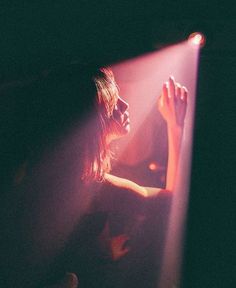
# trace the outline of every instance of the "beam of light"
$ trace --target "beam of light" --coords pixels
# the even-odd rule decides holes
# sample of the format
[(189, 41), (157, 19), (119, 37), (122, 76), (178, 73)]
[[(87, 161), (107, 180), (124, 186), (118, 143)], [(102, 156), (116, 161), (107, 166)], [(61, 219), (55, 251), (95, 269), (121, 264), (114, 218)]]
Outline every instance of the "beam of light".
[(187, 45), (188, 62), (189, 66), (183, 67), (182, 73), (186, 75), (191, 73), (191, 78), (189, 78), (189, 83), (192, 88), (188, 103), (188, 110), (185, 123), (185, 127), (180, 156), (180, 160), (178, 170), (176, 188), (174, 194), (170, 216), (165, 249), (164, 254), (161, 278), (159, 288), (170, 287), (178, 287), (180, 282), (182, 254), (184, 236), (185, 222), (188, 198), (190, 178), (191, 165), (193, 133), (196, 90), (198, 66), (199, 54), (199, 49), (192, 49)]
[[(187, 206), (189, 187), (191, 163), (192, 143), (192, 135), (194, 122), (195, 98), (199, 50), (203, 42), (201, 35), (195, 35), (198, 42), (196, 46), (189, 45), (189, 40), (143, 56), (138, 58), (114, 65), (112, 68), (119, 86), (121, 95), (130, 105), (131, 132), (129, 136), (120, 140), (120, 149), (118, 152), (118, 159), (121, 163), (129, 165), (135, 165), (146, 159), (153, 154), (165, 154), (166, 147), (159, 143), (159, 146), (155, 146), (155, 137), (166, 138), (166, 127), (157, 110), (157, 98), (161, 92), (162, 84), (167, 80), (170, 75), (174, 76), (176, 81), (187, 87), (189, 94), (188, 105), (179, 163), (176, 188), (173, 197), (170, 215), (166, 215), (169, 219), (168, 227), (160, 274), (158, 287), (162, 288), (178, 286), (180, 278), (181, 268), (181, 260), (185, 219)], [(156, 166), (150, 163), (149, 170), (155, 170)], [(145, 182), (145, 174), (141, 180)], [(137, 183), (142, 185), (147, 183)]]
[(182, 43), (168, 47), (160, 51), (151, 53), (122, 63), (117, 64), (112, 67), (117, 82), (120, 88), (120, 94), (130, 105), (131, 133), (126, 137), (119, 140), (118, 160), (126, 164), (133, 165), (140, 162), (151, 154), (153, 150), (153, 135), (156, 134), (162, 138), (166, 136), (163, 127), (164, 123), (157, 109), (157, 99), (160, 95), (163, 83), (168, 80), (170, 75), (174, 75), (176, 81), (187, 87), (190, 95), (194, 95), (195, 91), (195, 75), (191, 66), (191, 54), (193, 50), (184, 41)]

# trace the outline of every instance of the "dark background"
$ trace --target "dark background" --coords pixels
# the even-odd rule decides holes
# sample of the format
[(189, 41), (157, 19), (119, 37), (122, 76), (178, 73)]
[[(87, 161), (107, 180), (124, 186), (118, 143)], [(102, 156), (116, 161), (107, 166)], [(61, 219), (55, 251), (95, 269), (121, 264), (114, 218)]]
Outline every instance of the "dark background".
[(233, 133), (235, 122), (233, 118), (235, 99), (234, 89), (235, 84), (233, 78), (236, 72), (236, 63), (234, 35), (235, 31), (234, 6), (226, 2), (210, 1), (200, 4), (196, 1), (186, 3), (182, 1), (90, 1), (40, 1), (29, 4), (25, 1), (7, 4), (0, 4), (0, 82), (2, 88), (5, 84), (28, 79), (49, 67), (75, 61), (84, 62), (94, 62), (99, 65), (112, 63), (150, 51), (156, 48), (184, 40), (191, 32), (200, 31), (206, 35), (206, 45), (201, 51), (198, 86), (194, 140), (193, 163), (190, 198), (182, 278), (182, 287), (234, 287), (235, 283), (233, 270), (235, 261), (233, 255), (235, 251), (233, 238), (235, 199), (233, 188), (235, 155), (235, 147)]

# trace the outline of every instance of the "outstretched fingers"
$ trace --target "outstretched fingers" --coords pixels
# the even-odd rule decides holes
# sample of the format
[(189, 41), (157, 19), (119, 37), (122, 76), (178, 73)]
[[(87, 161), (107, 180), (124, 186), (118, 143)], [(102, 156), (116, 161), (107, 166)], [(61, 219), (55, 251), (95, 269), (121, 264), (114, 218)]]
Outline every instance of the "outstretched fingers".
[(177, 101), (181, 100), (181, 99), (182, 95), (181, 97), (182, 93), (182, 88), (180, 84), (178, 83), (176, 83), (176, 99)]
[(169, 85), (169, 98), (174, 100), (175, 98), (175, 87), (176, 89), (175, 84), (175, 80), (173, 76), (170, 76), (169, 79), (168, 83)]
[(173, 76), (170, 76), (167, 82), (164, 83), (162, 88), (162, 92), (160, 97), (158, 101), (158, 106), (159, 110), (163, 117), (167, 122), (167, 123), (172, 125), (175, 124), (180, 125), (182, 126), (184, 121), (186, 112), (187, 104), (188, 92), (186, 88), (186, 87), (180, 85), (180, 84), (176, 82)]
[(184, 86), (182, 86), (181, 89), (181, 91), (178, 103), (177, 104), (179, 105), (176, 105), (176, 112), (177, 124), (183, 126), (186, 114), (187, 107), (188, 91), (186, 87)]
[(181, 99), (183, 102), (187, 102), (188, 91), (186, 87), (184, 85), (181, 90)]

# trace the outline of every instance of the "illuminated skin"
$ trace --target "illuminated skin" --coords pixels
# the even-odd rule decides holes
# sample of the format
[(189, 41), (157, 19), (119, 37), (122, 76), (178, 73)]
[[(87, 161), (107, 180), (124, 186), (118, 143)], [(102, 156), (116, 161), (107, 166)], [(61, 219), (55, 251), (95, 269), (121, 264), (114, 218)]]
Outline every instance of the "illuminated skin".
[(130, 105), (126, 102), (119, 96), (117, 100), (117, 103), (113, 111), (113, 113), (112, 117), (115, 122), (116, 127), (117, 131), (117, 136), (123, 136), (130, 132), (130, 123), (128, 110), (129, 106)]
[(130, 122), (128, 108), (129, 110), (129, 104), (123, 100), (119, 95), (117, 98), (117, 102), (114, 108), (113, 113), (111, 119), (111, 131), (112, 132), (107, 135), (107, 143), (109, 144), (110, 142), (126, 135), (130, 132)]

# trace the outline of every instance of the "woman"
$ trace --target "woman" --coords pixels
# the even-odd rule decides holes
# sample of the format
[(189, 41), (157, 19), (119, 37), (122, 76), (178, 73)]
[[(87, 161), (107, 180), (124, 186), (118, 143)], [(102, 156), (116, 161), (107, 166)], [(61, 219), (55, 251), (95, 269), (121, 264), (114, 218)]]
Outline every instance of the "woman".
[[(131, 236), (120, 229), (114, 229), (109, 212), (111, 201), (116, 202), (111, 195), (131, 194), (136, 197), (145, 199), (154, 195), (158, 198), (165, 197), (171, 193), (174, 188), (188, 95), (186, 88), (181, 86), (171, 77), (163, 86), (161, 95), (158, 99), (158, 108), (161, 114), (166, 121), (168, 133), (168, 163), (165, 189), (159, 188), (143, 187), (129, 180), (117, 177), (111, 174), (111, 162), (112, 154), (110, 148), (111, 142), (129, 133), (130, 127), (128, 104), (121, 97), (111, 69), (107, 68), (93, 69), (82, 69), (75, 66), (70, 66), (57, 73), (49, 73), (36, 81), (29, 87), (13, 93), (15, 101), (10, 101), (19, 112), (14, 114), (16, 122), (10, 122), (3, 144), (10, 165), (5, 179), (11, 179), (3, 184), (5, 191), (13, 191), (17, 196), (12, 209), (12, 196), (6, 197), (7, 207), (17, 212), (19, 216), (17, 220), (12, 220), (12, 227), (17, 226), (21, 236), (19, 247), (24, 247), (25, 258), (12, 256), (13, 265), (6, 268), (7, 273), (10, 268), (12, 274), (11, 278), (18, 277), (19, 287), (34, 287), (32, 283), (44, 277), (52, 267), (55, 259), (63, 259), (62, 264), (53, 277), (49, 277), (51, 282), (59, 276), (60, 271), (71, 271), (76, 273), (82, 286), (89, 287), (95, 284), (88, 280), (92, 270), (98, 279), (98, 275), (103, 275), (104, 267), (112, 267), (114, 263), (128, 255), (132, 248), (129, 242)], [(32, 275), (28, 277), (28, 268), (15, 272), (17, 263), (23, 267), (26, 261)], [(106, 279), (102, 276), (100, 287), (111, 287), (111, 279)], [(10, 229), (7, 223), (6, 233), (7, 237), (12, 237), (12, 246), (18, 239), (18, 233), (15, 237), (9, 234)], [(65, 243), (69, 243), (60, 257), (56, 258), (59, 252)], [(22, 212), (18, 204), (23, 202), (27, 208)], [(102, 271), (99, 267), (102, 258), (104, 261)], [(37, 219), (39, 210), (42, 217)], [(26, 282), (27, 277), (33, 279)], [(79, 228), (74, 228), (78, 222)], [(68, 242), (69, 234), (72, 240)], [(99, 284), (96, 280), (95, 287)], [(24, 190), (24, 194), (18, 192)], [(88, 227), (92, 227), (93, 233)], [(54, 260), (48, 260), (51, 256)]]
[[(128, 259), (129, 252), (135, 251), (135, 237), (127, 226), (127, 220), (130, 216), (123, 204), (127, 200), (125, 194), (133, 195), (128, 201), (134, 202), (154, 196), (157, 201), (170, 198), (175, 185), (183, 127), (186, 112), (188, 92), (186, 88), (175, 82), (174, 78), (170, 77), (168, 81), (164, 83), (161, 94), (157, 101), (159, 111), (167, 123), (168, 141), (168, 162), (165, 188), (151, 187), (143, 187), (129, 180), (115, 176), (111, 174), (111, 153), (110, 146), (111, 142), (128, 134), (130, 130), (129, 105), (121, 97), (111, 69), (107, 68), (99, 68), (93, 76), (90, 85), (95, 85), (96, 90), (92, 116), (93, 120), (91, 126), (87, 126), (84, 132), (87, 136), (82, 136), (83, 140), (80, 147), (84, 153), (82, 157), (81, 182), (80, 189), (94, 195), (87, 218), (82, 226), (87, 228), (78, 229), (80, 233), (76, 232), (72, 238), (71, 246), (66, 252), (67, 261), (70, 271), (76, 272), (80, 278), (82, 287), (138, 287), (136, 281), (142, 286), (140, 280), (130, 281), (130, 273), (121, 280), (121, 275), (125, 274), (123, 270), (116, 274), (119, 264), (122, 270), (131, 260), (120, 265), (117, 261), (123, 259)], [(78, 240), (81, 234), (87, 235), (84, 242)], [(80, 259), (83, 267), (79, 269), (78, 261), (71, 258)], [(75, 252), (78, 246), (82, 247), (83, 253)], [(89, 238), (95, 240), (88, 244)], [(88, 269), (83, 270), (86, 262)], [(93, 233), (87, 231), (92, 227)], [(119, 216), (122, 212), (126, 217)]]
[[(188, 93), (186, 88), (175, 82), (174, 78), (170, 77), (168, 81), (163, 86), (162, 93), (158, 100), (158, 108), (161, 114), (167, 123), (168, 135), (168, 164), (166, 186), (164, 190), (173, 191), (177, 167), (178, 166), (179, 152), (183, 130), (183, 126), (187, 105), (187, 95)], [(101, 113), (102, 117), (108, 120), (107, 127), (105, 131), (105, 146), (107, 151), (109, 151), (109, 146), (110, 142), (129, 133), (130, 129), (129, 115), (128, 112), (129, 105), (119, 96), (119, 92), (112, 73), (110, 69), (104, 68), (100, 69), (102, 74), (94, 78), (97, 89), (98, 97), (98, 103), (101, 104), (101, 98), (107, 101), (106, 94), (111, 97), (112, 106), (107, 109), (106, 107), (105, 115), (103, 110)], [(134, 191), (144, 196), (147, 196), (154, 192), (154, 190), (139, 186), (124, 179), (119, 179), (113, 176), (104, 167), (101, 171), (103, 179), (116, 185), (125, 181), (127, 185), (131, 185)], [(155, 193), (159, 192), (164, 189), (155, 189)], [(105, 106), (103, 102), (101, 106)]]

